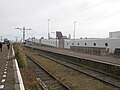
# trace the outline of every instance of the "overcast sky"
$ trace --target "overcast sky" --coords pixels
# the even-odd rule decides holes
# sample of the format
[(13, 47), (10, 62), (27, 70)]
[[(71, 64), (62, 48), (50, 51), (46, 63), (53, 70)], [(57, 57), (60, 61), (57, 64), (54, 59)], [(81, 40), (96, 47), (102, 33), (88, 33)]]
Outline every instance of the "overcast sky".
[[(70, 33), (72, 38), (73, 36), (74, 26), (73, 22), (77, 20), (76, 27), (76, 38), (85, 37), (107, 38), (110, 31), (119, 31), (120, 29), (120, 0), (0, 0), (0, 36), (4, 36), (2, 37), (5, 38), (16, 39), (13, 37), (17, 37), (22, 38), (22, 32), (16, 29), (13, 28), (17, 27), (21, 27), (32, 28), (32, 31), (26, 31), (26, 38), (34, 36), (37, 37), (45, 36), (43, 37), (47, 38), (48, 24), (48, 19), (50, 19), (49, 23), (50, 25), (50, 32), (61, 31), (64, 35), (68, 36)], [(55, 36), (51, 33), (50, 33), (53, 38)]]

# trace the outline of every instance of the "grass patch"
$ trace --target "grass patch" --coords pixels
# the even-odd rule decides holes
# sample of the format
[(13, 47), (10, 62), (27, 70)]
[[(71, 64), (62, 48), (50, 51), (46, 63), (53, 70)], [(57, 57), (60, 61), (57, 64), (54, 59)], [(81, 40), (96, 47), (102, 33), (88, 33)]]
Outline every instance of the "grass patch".
[[(31, 70), (24, 68), (25, 69), (21, 69), (21, 73), (23, 77), (24, 84), (25, 88), (25, 90), (38, 90), (36, 85), (37, 83), (35, 79), (35, 77), (33, 73), (32, 71), (31, 73)], [(40, 90), (41, 90), (41, 89), (40, 88)]]
[(26, 66), (26, 58), (23, 48), (23, 46), (19, 44), (14, 44), (15, 56), (16, 60), (17, 59), (19, 67), (21, 68), (25, 68)]

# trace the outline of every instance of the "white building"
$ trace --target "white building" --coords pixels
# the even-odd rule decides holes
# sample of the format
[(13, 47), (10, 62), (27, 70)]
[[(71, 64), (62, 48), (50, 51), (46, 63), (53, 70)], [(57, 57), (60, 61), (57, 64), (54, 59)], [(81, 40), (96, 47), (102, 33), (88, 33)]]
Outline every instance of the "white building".
[(79, 46), (92, 47), (96, 47), (105, 48), (109, 48), (109, 53), (114, 53), (115, 49), (116, 48), (120, 48), (120, 39), (114, 39), (110, 38), (112, 39), (108, 38), (104, 38), (106, 39), (79, 39), (74, 41), (72, 40), (64, 40), (64, 48), (65, 48), (69, 49), (71, 45), (72, 46)]
[(120, 38), (120, 31), (115, 31), (117, 32), (109, 32), (109, 38)]
[(105, 38), (99, 39), (101, 38), (97, 39), (99, 38), (94, 39), (96, 38), (90, 39), (86, 38), (88, 39), (74, 39), (76, 40), (70, 39), (57, 40), (55, 39), (47, 39), (49, 40), (45, 39), (36, 39), (32, 40), (33, 42), (38, 43), (40, 44), (38, 45), (45, 45), (50, 46), (63, 48), (68, 49), (70, 49), (70, 46), (74, 46), (79, 47), (77, 46), (82, 47), (90, 47), (95, 48), (93, 47), (98, 48), (103, 48), (107, 50), (109, 47), (109, 53), (114, 53), (116, 48), (120, 48), (120, 31), (116, 32), (110, 32), (109, 34), (109, 38)]

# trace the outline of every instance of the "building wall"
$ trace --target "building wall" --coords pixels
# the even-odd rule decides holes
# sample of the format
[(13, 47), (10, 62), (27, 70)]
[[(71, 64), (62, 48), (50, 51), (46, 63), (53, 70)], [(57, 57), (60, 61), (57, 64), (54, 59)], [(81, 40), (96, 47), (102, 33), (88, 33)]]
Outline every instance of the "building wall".
[(64, 39), (59, 39), (59, 46), (60, 48), (64, 48)]
[[(120, 39), (111, 39), (107, 38), (105, 39), (81, 39), (73, 41), (74, 40), (65, 40), (64, 43), (64, 48), (70, 49), (70, 46), (79, 46), (92, 47), (98, 47), (105, 48), (109, 48), (109, 53), (114, 53), (115, 49), (116, 48), (120, 48)], [(106, 44), (107, 42), (108, 46), (106, 46)], [(72, 43), (75, 42), (75, 44)]]
[[(105, 39), (81, 39), (77, 40), (74, 40), (76, 41), (70, 40), (65, 40), (65, 46), (63, 47), (68, 48), (70, 48), (70, 46), (80, 46), (93, 47), (106, 47), (105, 44), (105, 43), (109, 43), (109, 40)], [(74, 43), (74, 44), (73, 45), (73, 43)], [(95, 46), (95, 44), (96, 44), (96, 45)]]
[[(93, 47), (106, 48), (106, 51), (109, 47), (109, 53), (114, 53), (115, 49), (116, 48), (120, 48), (120, 39), (110, 38), (107, 38), (103, 39), (80, 39), (73, 41), (75, 40), (65, 39), (64, 40), (64, 44), (63, 42), (64, 46), (63, 47), (67, 49), (70, 49), (70, 46), (80, 46), (89, 47)], [(46, 45), (56, 47), (56, 39), (48, 39), (50, 40), (44, 39), (39, 40), (41, 39), (34, 39), (29, 41), (33, 41), (35, 43), (39, 43), (39, 45), (43, 44)], [(59, 40), (57, 40), (57, 47), (59, 47)], [(106, 42), (108, 45), (109, 46), (106, 46)]]
[[(56, 47), (56, 39), (48, 39), (50, 40), (45, 39), (41, 39), (41, 44), (47, 45), (51, 46)], [(59, 41), (57, 39), (57, 48), (59, 45)]]

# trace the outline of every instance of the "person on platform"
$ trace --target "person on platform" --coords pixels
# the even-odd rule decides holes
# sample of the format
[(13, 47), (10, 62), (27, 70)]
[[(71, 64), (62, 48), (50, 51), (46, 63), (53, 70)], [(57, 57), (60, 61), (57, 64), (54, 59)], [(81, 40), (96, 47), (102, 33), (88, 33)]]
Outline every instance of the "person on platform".
[(10, 43), (9, 41), (7, 45), (9, 51), (10, 48)]
[(1, 42), (0, 43), (0, 49), (2, 53), (2, 46), (3, 46)]

